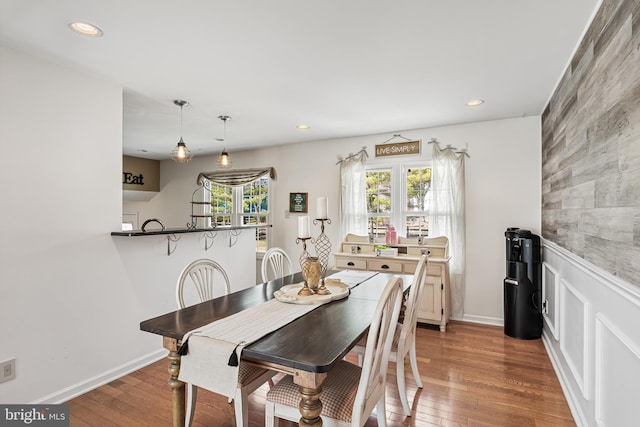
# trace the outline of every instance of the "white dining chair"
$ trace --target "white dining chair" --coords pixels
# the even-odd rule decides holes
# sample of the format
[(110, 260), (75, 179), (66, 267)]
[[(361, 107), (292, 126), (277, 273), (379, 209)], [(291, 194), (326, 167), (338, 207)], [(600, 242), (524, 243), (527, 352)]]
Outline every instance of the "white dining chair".
[[(324, 426), (353, 426), (360, 427), (364, 425), (375, 406), (379, 426), (386, 426), (386, 409), (385, 400), (386, 374), (394, 327), (397, 322), (400, 310), (402, 297), (402, 279), (394, 275), (388, 282), (377, 304), (369, 330), (367, 342), (367, 349), (362, 367), (340, 359), (329, 372), (321, 387), (322, 391), (320, 397), (322, 404), (321, 418)], [(287, 375), (271, 388), (266, 397), (265, 414), (265, 423), (267, 427), (273, 427), (279, 417), (296, 422), (300, 419), (299, 405), (300, 399), (299, 386), (294, 383), (291, 376)]]
[(293, 273), (292, 263), (289, 257), (283, 249), (276, 247), (271, 247), (264, 255), (261, 266), (262, 280), (264, 282), (285, 276), (285, 275)]
[[(186, 266), (181, 273), (177, 282), (176, 293), (178, 308), (185, 308), (185, 286), (192, 285), (201, 302), (228, 294), (230, 290), (230, 284), (229, 279), (225, 271), (217, 262), (210, 259), (197, 259)], [(245, 363), (241, 360), (239, 364), (238, 380), (234, 396), (225, 396), (234, 402), (236, 423), (237, 427), (248, 425), (248, 413), (247, 400), (249, 395), (274, 376), (276, 372), (261, 368)], [(185, 417), (185, 426), (189, 427), (193, 420), (197, 399), (197, 387), (192, 384), (186, 384), (186, 391), (187, 395)]]
[[(389, 360), (396, 363), (396, 375), (398, 390), (404, 411), (406, 416), (411, 416), (411, 409), (408, 402), (405, 380), (405, 359), (408, 353), (410, 357), (410, 364), (415, 381), (418, 388), (423, 388), (418, 368), (415, 343), (416, 339), (417, 316), (419, 307), (426, 281), (428, 260), (428, 255), (422, 255), (418, 264), (414, 274), (411, 288), (406, 302), (403, 321), (396, 326), (391, 350)], [(362, 363), (362, 357), (366, 352), (366, 336), (351, 351), (358, 354), (359, 363)]]

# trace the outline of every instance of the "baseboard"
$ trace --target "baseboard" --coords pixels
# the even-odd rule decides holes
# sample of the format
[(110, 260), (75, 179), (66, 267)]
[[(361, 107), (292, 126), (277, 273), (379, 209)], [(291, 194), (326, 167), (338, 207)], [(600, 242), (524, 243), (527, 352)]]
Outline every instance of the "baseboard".
[(31, 402), (31, 404), (58, 404), (63, 403), (85, 393), (86, 393), (108, 383), (166, 357), (167, 353), (166, 349), (160, 349), (150, 354), (144, 356), (98, 375), (53, 393)]
[(504, 326), (504, 320), (500, 318), (464, 314), (462, 319), (451, 319), (467, 322), (485, 324), (495, 326)]
[(561, 368), (561, 363), (553, 347), (550, 342), (546, 330), (543, 330), (542, 341), (562, 389), (564, 395), (577, 427), (588, 426), (584, 415), (580, 409), (579, 402), (573, 391), (569, 385), (569, 381), (565, 373)]

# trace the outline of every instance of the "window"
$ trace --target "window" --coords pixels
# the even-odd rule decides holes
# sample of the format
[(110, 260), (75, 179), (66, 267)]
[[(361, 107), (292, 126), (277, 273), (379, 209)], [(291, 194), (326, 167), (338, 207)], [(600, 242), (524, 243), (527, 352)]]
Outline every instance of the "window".
[(233, 189), (232, 187), (220, 185), (213, 183), (211, 185), (211, 213), (215, 215), (212, 220), (216, 226), (225, 225), (232, 225), (233, 203)]
[(431, 181), (431, 168), (424, 167), (405, 168), (405, 187), (403, 192), (405, 196), (405, 209), (403, 212), (403, 222), (406, 232), (405, 237), (416, 237), (428, 235), (428, 222)]
[[(269, 192), (270, 180), (266, 175), (245, 185), (235, 186), (229, 186), (211, 183), (211, 211), (215, 225), (267, 225), (269, 221)], [(265, 252), (268, 246), (269, 227), (257, 227), (256, 232), (256, 250)]]
[(389, 225), (394, 225), (399, 235), (407, 237), (428, 236), (428, 224), (431, 178), (431, 169), (428, 164), (400, 164), (387, 167), (368, 167), (366, 177), (367, 214), (369, 219), (369, 228), (376, 237), (383, 237)]
[(368, 170), (366, 174), (367, 215), (370, 222), (370, 228), (376, 236), (383, 235), (390, 223), (393, 212), (392, 207), (392, 202), (391, 177), (392, 173), (391, 169), (380, 169), (378, 170)]
[[(242, 197), (242, 216), (241, 223), (244, 225), (268, 225), (269, 204), (268, 202), (269, 178), (263, 177), (241, 187)], [(268, 247), (267, 240), (267, 227), (261, 227), (256, 229), (256, 242), (258, 251), (266, 251)]]

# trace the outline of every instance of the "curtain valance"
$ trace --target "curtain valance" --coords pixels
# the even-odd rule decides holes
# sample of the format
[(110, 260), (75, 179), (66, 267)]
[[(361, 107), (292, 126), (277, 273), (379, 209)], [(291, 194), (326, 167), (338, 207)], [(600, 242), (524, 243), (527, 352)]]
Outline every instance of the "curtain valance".
[(245, 185), (268, 174), (271, 179), (276, 179), (276, 173), (275, 168), (271, 167), (265, 168), (243, 169), (208, 172), (201, 172), (198, 176), (197, 181), (198, 185), (202, 184), (203, 180), (206, 179), (218, 185), (235, 186)]

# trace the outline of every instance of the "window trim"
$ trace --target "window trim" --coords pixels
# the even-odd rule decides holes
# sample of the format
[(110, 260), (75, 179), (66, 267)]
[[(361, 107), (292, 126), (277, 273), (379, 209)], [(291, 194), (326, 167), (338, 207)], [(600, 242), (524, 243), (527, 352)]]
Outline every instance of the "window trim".
[[(391, 170), (391, 211), (388, 215), (367, 213), (368, 220), (373, 216), (389, 216), (390, 224), (395, 226), (399, 236), (406, 237), (406, 227), (403, 226), (406, 224), (406, 217), (412, 214), (407, 210), (406, 187), (407, 170), (411, 168), (433, 168), (433, 164), (431, 160), (416, 160), (405, 162), (389, 162), (370, 164), (365, 165), (365, 172), (387, 170)], [(429, 211), (419, 211), (421, 215), (426, 212), (426, 216), (430, 216)], [(399, 224), (404, 224), (400, 228)]]

